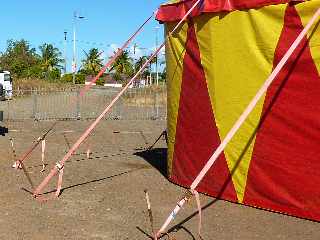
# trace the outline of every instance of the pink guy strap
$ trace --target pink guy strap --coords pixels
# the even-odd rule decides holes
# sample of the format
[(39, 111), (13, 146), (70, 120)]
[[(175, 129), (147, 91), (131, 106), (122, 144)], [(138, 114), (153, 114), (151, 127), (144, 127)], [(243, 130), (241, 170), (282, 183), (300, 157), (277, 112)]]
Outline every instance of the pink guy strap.
[[(93, 85), (102, 75), (114, 62), (128, 46), (137, 35), (141, 32), (143, 28), (152, 18), (156, 13), (157, 12), (153, 12), (151, 16), (146, 19), (145, 21), (129, 39), (124, 43), (122, 47), (118, 49), (118, 50), (114, 55), (104, 66), (97, 75), (96, 77), (91, 80), (89, 84), (84, 87), (80, 92), (79, 97), (82, 97)], [(21, 163), (27, 159), (39, 144), (42, 140), (44, 140), (49, 133), (49, 132), (53, 130), (54, 126), (58, 123), (57, 122), (56, 120), (46, 133), (37, 139), (35, 143), (23, 154), (21, 158), (19, 158), (14, 165), (19, 167)], [(75, 104), (77, 98), (76, 98), (72, 100), (74, 101)]]
[[(76, 142), (71, 148), (68, 152), (59, 163), (62, 166), (64, 166), (66, 161), (70, 158), (73, 154), (83, 142), (90, 134), (95, 128), (102, 119), (109, 111), (112, 107), (129, 87), (133, 82), (140, 74), (150, 63), (159, 53), (165, 45), (166, 39), (178, 30), (178, 29), (195, 8), (202, 0), (198, 0), (190, 9), (186, 14), (177, 24), (174, 29), (170, 32), (165, 40), (156, 50), (143, 65), (130, 80), (127, 84), (117, 95), (111, 102), (98, 117), (88, 128)], [(34, 197), (38, 197), (38, 196), (51, 179), (53, 177), (58, 173), (58, 168), (54, 167), (49, 174), (38, 187), (34, 190)], [(61, 190), (61, 185), (60, 188)]]

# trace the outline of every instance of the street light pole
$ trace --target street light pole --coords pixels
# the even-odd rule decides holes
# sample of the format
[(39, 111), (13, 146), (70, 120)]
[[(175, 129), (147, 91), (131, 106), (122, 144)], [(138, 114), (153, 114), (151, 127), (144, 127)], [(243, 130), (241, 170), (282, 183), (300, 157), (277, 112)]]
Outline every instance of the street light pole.
[(74, 12), (73, 19), (73, 59), (72, 64), (73, 80), (73, 84), (75, 84), (75, 80), (76, 68), (77, 68), (76, 63), (76, 14), (78, 13)]
[(66, 71), (67, 65), (67, 31), (64, 31), (64, 74), (66, 74), (67, 70)]
[(73, 79), (73, 84), (75, 84), (75, 77), (77, 69), (77, 62), (76, 45), (76, 20), (79, 19), (84, 19), (84, 17), (82, 16), (77, 15), (77, 13), (75, 10), (73, 17), (73, 59), (72, 63)]

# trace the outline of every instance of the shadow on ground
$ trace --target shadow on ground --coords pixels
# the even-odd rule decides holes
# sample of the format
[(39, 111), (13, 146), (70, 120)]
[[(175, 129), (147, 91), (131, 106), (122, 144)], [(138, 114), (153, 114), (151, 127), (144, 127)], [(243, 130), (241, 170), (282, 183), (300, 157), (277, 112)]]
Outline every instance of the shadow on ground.
[[(84, 182), (79, 183), (62, 188), (59, 196), (62, 196), (64, 192), (65, 191), (74, 188), (79, 187), (90, 184), (101, 182), (113, 179), (114, 178), (129, 174), (129, 173), (143, 169), (144, 168), (137, 168), (133, 169), (109, 176), (97, 179), (91, 180)], [(33, 191), (28, 189), (29, 188), (22, 187), (21, 189), (26, 192), (32, 195), (33, 195)], [(39, 195), (46, 195), (51, 193), (55, 193), (57, 189), (52, 189), (54, 190), (47, 191)]]
[(4, 127), (1, 127), (0, 125), (0, 134), (1, 136), (5, 136), (6, 133), (8, 133), (8, 128)]
[(156, 169), (165, 177), (167, 178), (168, 177), (167, 170), (167, 164), (168, 166), (167, 159), (167, 148), (156, 148), (152, 149), (139, 152), (133, 154), (142, 158), (146, 161)]

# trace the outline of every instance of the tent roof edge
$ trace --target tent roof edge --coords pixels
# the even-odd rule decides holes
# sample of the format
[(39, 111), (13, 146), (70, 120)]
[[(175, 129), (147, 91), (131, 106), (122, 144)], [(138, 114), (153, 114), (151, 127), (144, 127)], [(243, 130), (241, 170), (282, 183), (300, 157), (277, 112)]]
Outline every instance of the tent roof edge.
[[(290, 2), (303, 2), (304, 0), (299, 1), (295, 0), (214, 0), (216, 1), (208, 0), (203, 0), (197, 8), (195, 8), (190, 17), (195, 17), (203, 13), (224, 12), (228, 12), (236, 10), (243, 10), (247, 9), (265, 7), (263, 6), (282, 4)], [(177, 21), (181, 20), (188, 10), (195, 4), (197, 0), (183, 0), (173, 3), (163, 4), (165, 5), (160, 6), (159, 10), (156, 16), (156, 19), (161, 22), (170, 22)]]

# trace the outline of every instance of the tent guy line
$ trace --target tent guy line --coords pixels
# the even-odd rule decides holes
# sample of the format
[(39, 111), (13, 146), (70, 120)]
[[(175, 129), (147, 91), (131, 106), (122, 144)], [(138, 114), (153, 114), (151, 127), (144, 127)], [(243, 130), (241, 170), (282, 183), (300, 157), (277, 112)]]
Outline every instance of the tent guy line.
[(60, 193), (62, 182), (63, 170), (65, 163), (73, 154), (77, 149), (90, 134), (95, 128), (102, 119), (109, 111), (112, 107), (118, 100), (121, 96), (129, 87), (132, 83), (148, 65), (157, 55), (165, 45), (166, 41), (171, 35), (175, 33), (182, 24), (192, 12), (197, 5), (202, 1), (198, 0), (189, 10), (184, 16), (177, 24), (173, 30), (167, 35), (164, 41), (149, 58), (130, 80), (127, 84), (118, 94), (104, 110), (100, 115), (87, 129), (83, 134), (76, 142), (69, 151), (62, 159), (61, 161), (57, 162), (55, 166), (53, 167), (51, 171), (34, 191), (34, 198), (38, 198), (44, 188), (55, 175), (59, 173), (59, 176), (57, 190), (53, 196), (58, 197)]
[(80, 97), (82, 97), (86, 91), (88, 91), (92, 86), (102, 75), (111, 65), (117, 58), (121, 55), (125, 48), (129, 47), (128, 46), (137, 35), (141, 32), (144, 27), (152, 18), (156, 13), (156, 11), (154, 11), (150, 17), (140, 26), (137, 30), (123, 45), (105, 65), (96, 76), (95, 78), (91, 80), (89, 84), (84, 87), (80, 93)]
[[(216, 150), (207, 162), (201, 171), (191, 185), (187, 193), (190, 191), (194, 191), (215, 162), (241, 126), (252, 111), (260, 99), (274, 80), (278, 74), (282, 69), (290, 57), (306, 35), (309, 30), (319, 17), (320, 15), (320, 7), (315, 13), (308, 23), (301, 32), (287, 51), (260, 89), (239, 118)], [(185, 196), (179, 201), (156, 235), (156, 238), (162, 235), (168, 226), (174, 219), (183, 206), (189, 199), (189, 194), (185, 194)]]

